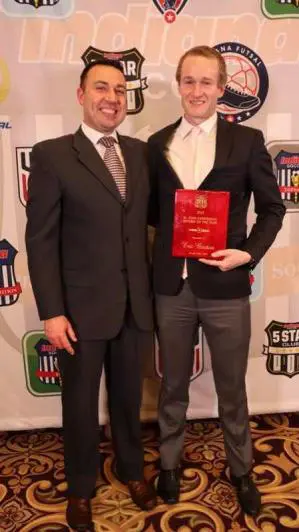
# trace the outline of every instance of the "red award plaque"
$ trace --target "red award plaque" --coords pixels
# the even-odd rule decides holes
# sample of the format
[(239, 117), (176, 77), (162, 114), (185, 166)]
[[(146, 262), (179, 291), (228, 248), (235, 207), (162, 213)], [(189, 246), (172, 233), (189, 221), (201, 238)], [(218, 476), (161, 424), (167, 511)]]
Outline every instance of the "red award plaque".
[(216, 250), (226, 249), (229, 202), (230, 193), (223, 191), (189, 190), (183, 189), (177, 189), (175, 196), (175, 201), (172, 252), (173, 256), (184, 257), (207, 258)]

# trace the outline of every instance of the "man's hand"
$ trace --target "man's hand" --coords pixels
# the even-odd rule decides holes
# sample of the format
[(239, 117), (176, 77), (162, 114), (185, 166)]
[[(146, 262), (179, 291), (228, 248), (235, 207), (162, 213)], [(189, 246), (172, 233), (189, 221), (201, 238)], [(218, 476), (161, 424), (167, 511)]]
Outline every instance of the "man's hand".
[(47, 337), (50, 343), (59, 349), (65, 349), (69, 354), (74, 355), (74, 350), (71, 345), (69, 339), (76, 343), (77, 339), (73, 329), (69, 321), (65, 316), (61, 315), (53, 318), (48, 319), (44, 321), (44, 330)]
[(250, 262), (252, 256), (247, 252), (241, 250), (235, 249), (226, 249), (224, 250), (220, 250), (213, 253), (212, 252), (211, 257), (215, 258), (220, 257), (222, 258), (217, 260), (209, 259), (197, 259), (201, 262), (207, 265), (214, 266), (218, 267), (221, 271), (228, 271), (240, 266), (244, 265)]

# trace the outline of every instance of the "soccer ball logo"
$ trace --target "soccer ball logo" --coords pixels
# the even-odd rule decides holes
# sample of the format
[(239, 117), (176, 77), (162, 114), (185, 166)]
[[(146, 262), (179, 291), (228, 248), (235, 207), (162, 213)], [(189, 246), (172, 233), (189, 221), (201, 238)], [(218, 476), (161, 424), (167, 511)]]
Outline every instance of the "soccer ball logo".
[(224, 57), (227, 69), (228, 76), (224, 94), (218, 101), (218, 105), (217, 109), (222, 118), (232, 122), (237, 121), (239, 122), (247, 119), (254, 115), (261, 107), (265, 99), (268, 89), (268, 77), (266, 69), (260, 58), (251, 50), (247, 47), (238, 43), (224, 43), (215, 47)]
[[(231, 55), (227, 55), (225, 59), (228, 73), (227, 89), (230, 89), (231, 93), (239, 93), (244, 95), (244, 106), (248, 109), (252, 109), (259, 105), (260, 99), (256, 95), (259, 89), (259, 78), (256, 69), (247, 59), (237, 55), (236, 53)], [(237, 113), (238, 109), (232, 105), (233, 103), (233, 99), (222, 102), (223, 111), (231, 113)], [(246, 100), (245, 96), (252, 96)], [(243, 104), (240, 102), (241, 108)]]

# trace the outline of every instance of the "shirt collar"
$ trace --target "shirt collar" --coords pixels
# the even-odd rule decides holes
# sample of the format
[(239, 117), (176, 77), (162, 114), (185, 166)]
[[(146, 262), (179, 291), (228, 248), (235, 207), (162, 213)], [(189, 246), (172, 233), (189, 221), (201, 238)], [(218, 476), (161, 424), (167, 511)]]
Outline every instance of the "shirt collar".
[(115, 129), (111, 134), (107, 135), (106, 135), (93, 128), (89, 126), (84, 122), (82, 122), (81, 125), (82, 130), (86, 137), (95, 145), (98, 143), (99, 139), (103, 137), (104, 136), (109, 136), (114, 138), (116, 142), (117, 143), (118, 143), (118, 139), (117, 134)]
[(203, 131), (204, 133), (209, 134), (216, 125), (217, 121), (217, 112), (214, 113), (214, 114), (197, 126), (192, 125), (191, 123), (187, 121), (185, 117), (183, 116), (180, 124), (177, 131), (181, 136), (184, 139), (191, 131), (194, 127), (199, 129)]

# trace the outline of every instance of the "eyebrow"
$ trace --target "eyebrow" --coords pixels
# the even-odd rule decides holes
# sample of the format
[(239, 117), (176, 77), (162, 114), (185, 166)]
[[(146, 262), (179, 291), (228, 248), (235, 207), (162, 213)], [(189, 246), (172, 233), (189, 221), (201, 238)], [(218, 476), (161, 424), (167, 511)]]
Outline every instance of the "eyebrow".
[[(94, 81), (94, 85), (98, 84), (102, 84), (106, 86), (109, 86), (110, 85), (109, 82), (102, 80), (99, 79)], [(119, 84), (115, 85), (115, 88), (122, 88), (126, 89), (126, 84), (122, 83), (117, 83)]]
[[(185, 80), (194, 80), (196, 79), (192, 76), (188, 75), (187, 76), (183, 76), (182, 79)], [(201, 80), (206, 81), (213, 81), (213, 78), (205, 76), (201, 78)]]

